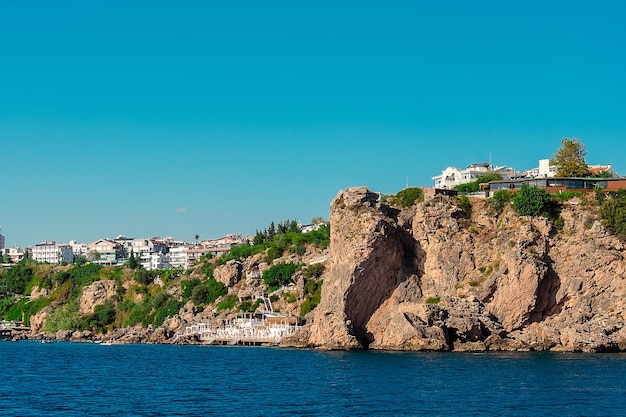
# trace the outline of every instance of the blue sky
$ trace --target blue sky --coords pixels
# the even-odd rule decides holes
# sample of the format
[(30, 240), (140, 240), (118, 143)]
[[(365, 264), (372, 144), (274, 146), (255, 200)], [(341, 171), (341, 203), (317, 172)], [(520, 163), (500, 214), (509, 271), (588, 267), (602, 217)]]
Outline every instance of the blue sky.
[(515, 2), (382, 2), (204, 1), (88, 2), (0, 1), (0, 226), (9, 246), (34, 244), (44, 240), (88, 242), (121, 234), (134, 237), (170, 236), (191, 241), (197, 232), (202, 240), (236, 232), (251, 234), (275, 221), (328, 216), (330, 202), (340, 189), (361, 184), (389, 195), (409, 185), (432, 186), (431, 177), (450, 165), (461, 167), (492, 158), (493, 163), (526, 170), (556, 153), (562, 137), (579, 137), (587, 146), (589, 163), (611, 163), (620, 174), (626, 174), (623, 140), (626, 136), (626, 5), (619, 1)]

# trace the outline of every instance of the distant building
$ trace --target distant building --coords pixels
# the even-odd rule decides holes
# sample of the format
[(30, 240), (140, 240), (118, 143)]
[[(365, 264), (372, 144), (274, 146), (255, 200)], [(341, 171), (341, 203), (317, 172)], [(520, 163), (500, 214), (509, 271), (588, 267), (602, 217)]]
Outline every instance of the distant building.
[(188, 250), (192, 248), (192, 245), (183, 245), (179, 246), (169, 248), (170, 265), (172, 268), (181, 267), (184, 269), (189, 269), (192, 265), (189, 261), (189, 257)]
[[(481, 163), (475, 163), (468, 165), (468, 167), (462, 170), (455, 167), (448, 167), (439, 175), (431, 177), (434, 182), (434, 188), (439, 189), (451, 189), (459, 185), (469, 183), (475, 181), (479, 178), (491, 172), (495, 172), (490, 163), (483, 162)], [(497, 169), (507, 173), (514, 170), (507, 167), (498, 167)]]
[(70, 240), (69, 244), (72, 248), (73, 254), (74, 254), (74, 258), (85, 257), (88, 251), (88, 245), (85, 243), (79, 243), (73, 240)]
[(621, 178), (621, 176), (613, 169), (611, 163), (606, 165), (588, 165), (588, 169), (590, 173), (594, 176), (604, 175), (608, 178)]
[(170, 258), (169, 254), (158, 252), (150, 254), (149, 262), (141, 264), (148, 270), (166, 270), (171, 268)]
[[(5, 237), (0, 233), (0, 253), (5, 247)], [(2, 228), (0, 226), (0, 232)]]
[(549, 178), (530, 178), (489, 182), (488, 186), (489, 194), (491, 195), (500, 190), (504, 190), (515, 191), (521, 189), (523, 185), (548, 189), (549, 193), (554, 193), (567, 190), (585, 192), (596, 190), (601, 190), (605, 192), (614, 191), (621, 189), (626, 189), (626, 179), (622, 178), (582, 178), (560, 177), (553, 177)]
[(73, 263), (73, 254), (72, 247), (68, 244), (58, 244), (53, 241), (44, 241), (35, 245), (30, 248), (32, 260), (33, 259), (38, 262), (45, 262), (53, 264), (69, 263)]
[(16, 246), (11, 248), (6, 248), (0, 251), (4, 253), (9, 255), (11, 259), (11, 262), (16, 263), (27, 257), (28, 250), (20, 248)]
[(307, 225), (301, 224), (299, 225), (301, 233), (306, 233), (317, 230), (321, 227), (326, 225), (326, 223), (321, 222), (323, 223), (311, 224), (305, 224)]
[(88, 245), (87, 259), (95, 263), (106, 265), (114, 265), (118, 263), (118, 260), (122, 258), (123, 250), (122, 245), (109, 239), (100, 239), (94, 242), (93, 242)]
[(539, 162), (539, 167), (535, 168), (525, 171), (523, 177), (528, 178), (552, 178), (556, 176), (557, 168), (556, 166), (551, 164), (549, 159), (540, 159)]

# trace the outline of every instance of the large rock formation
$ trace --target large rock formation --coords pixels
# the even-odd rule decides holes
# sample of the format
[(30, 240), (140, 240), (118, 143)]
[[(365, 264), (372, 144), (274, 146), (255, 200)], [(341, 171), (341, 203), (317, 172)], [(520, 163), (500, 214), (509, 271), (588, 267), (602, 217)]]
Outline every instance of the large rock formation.
[(556, 230), (548, 219), (517, 216), (510, 208), (499, 216), (479, 199), (474, 200), (471, 219), (446, 196), (428, 196), (426, 202), (401, 210), (382, 204), (378, 195), (363, 187), (340, 191), (331, 205), (331, 242), (321, 301), (315, 311), (313, 322), (299, 339), (309, 345), (334, 349), (366, 347), (380, 349), (427, 350), (576, 350), (588, 351), (626, 350), (626, 268), (623, 243), (608, 233), (589, 209), (571, 203), (563, 209), (564, 229)]
[(80, 314), (91, 314), (94, 312), (95, 306), (103, 303), (111, 297), (116, 294), (116, 283), (112, 280), (101, 280), (84, 287), (80, 298), (79, 311)]

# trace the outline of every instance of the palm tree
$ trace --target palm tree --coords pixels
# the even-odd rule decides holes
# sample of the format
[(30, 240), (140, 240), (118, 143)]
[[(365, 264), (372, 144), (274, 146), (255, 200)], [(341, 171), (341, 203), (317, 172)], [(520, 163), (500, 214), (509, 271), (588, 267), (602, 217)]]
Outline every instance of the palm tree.
[(195, 234), (195, 237), (196, 245), (198, 244), (199, 236), (200, 238), (199, 234)]

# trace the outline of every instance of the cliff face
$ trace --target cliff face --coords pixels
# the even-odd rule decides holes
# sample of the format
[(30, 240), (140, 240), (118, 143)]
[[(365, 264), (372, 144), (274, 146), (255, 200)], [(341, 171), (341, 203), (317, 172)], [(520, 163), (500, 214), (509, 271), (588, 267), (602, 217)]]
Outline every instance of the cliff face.
[(626, 350), (626, 264), (624, 260), (624, 247), (618, 239), (608, 234), (597, 218), (586, 209), (570, 203), (563, 210), (564, 228), (558, 231), (544, 218), (519, 217), (509, 208), (500, 215), (493, 214), (481, 199), (473, 201), (473, 213), (470, 219), (446, 196), (432, 196), (408, 209), (399, 210), (380, 203), (378, 194), (361, 187), (341, 191), (331, 204), (331, 243), (321, 300), (305, 338), (310, 346), (341, 349), (364, 347), (379, 349), (423, 350), (576, 350), (589, 351)]

